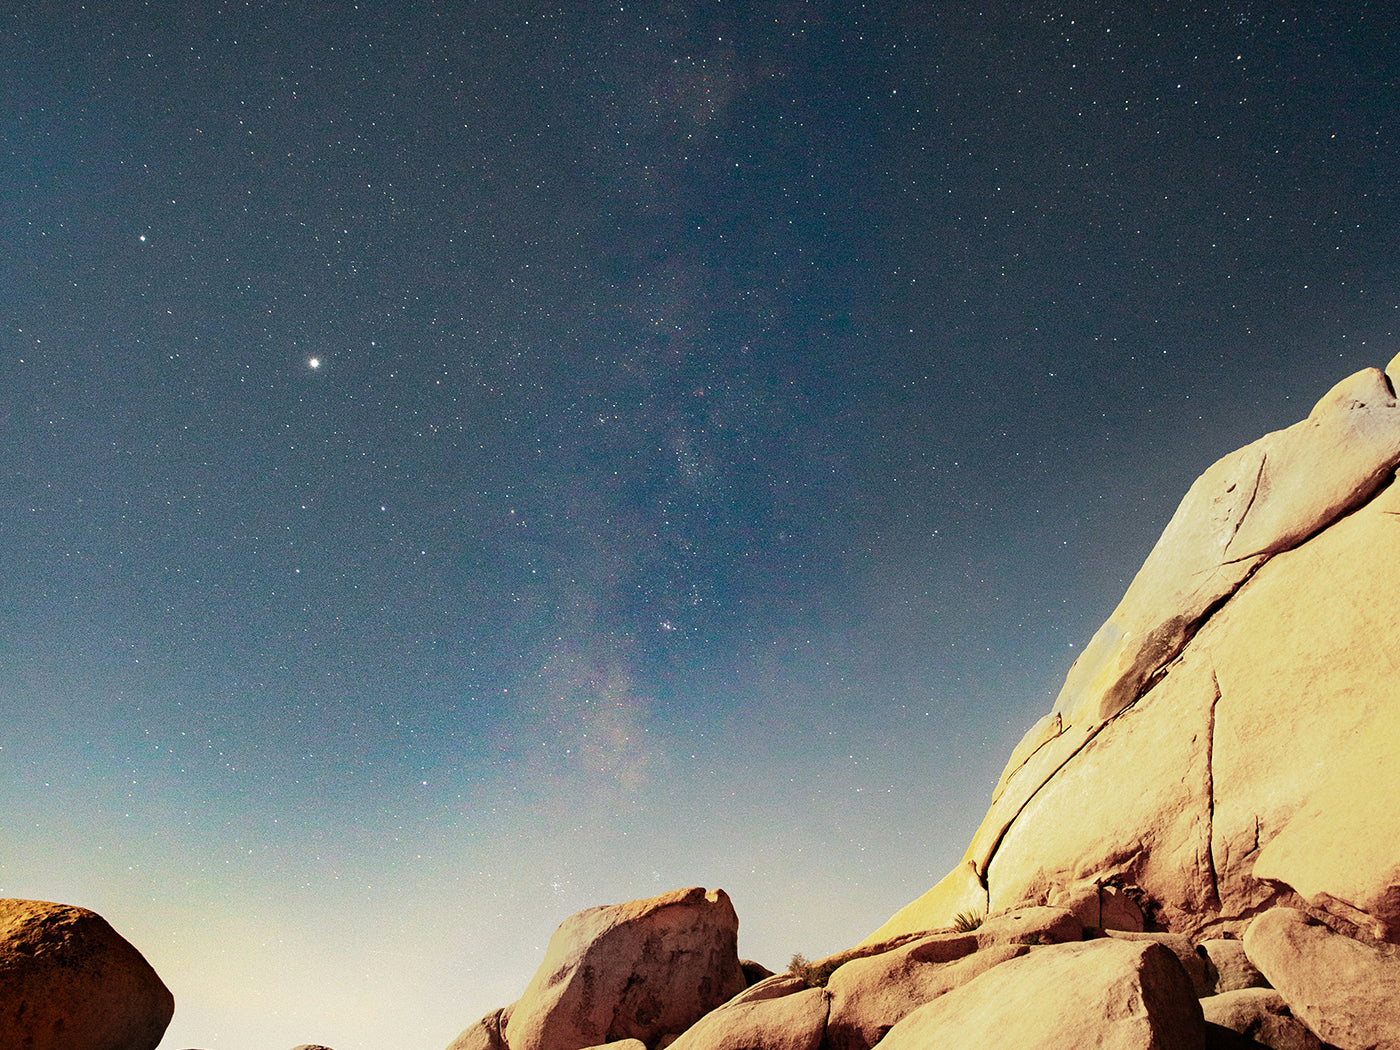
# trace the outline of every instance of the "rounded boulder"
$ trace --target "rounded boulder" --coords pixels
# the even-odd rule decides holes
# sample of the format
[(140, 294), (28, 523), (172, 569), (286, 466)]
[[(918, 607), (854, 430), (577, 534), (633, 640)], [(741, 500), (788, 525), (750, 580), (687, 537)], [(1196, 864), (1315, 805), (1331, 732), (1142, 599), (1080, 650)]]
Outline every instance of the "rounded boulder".
[(26, 1050), (155, 1050), (174, 1013), (174, 997), (140, 952), (99, 915), (83, 908), (41, 901), (0, 898), (0, 1029)]

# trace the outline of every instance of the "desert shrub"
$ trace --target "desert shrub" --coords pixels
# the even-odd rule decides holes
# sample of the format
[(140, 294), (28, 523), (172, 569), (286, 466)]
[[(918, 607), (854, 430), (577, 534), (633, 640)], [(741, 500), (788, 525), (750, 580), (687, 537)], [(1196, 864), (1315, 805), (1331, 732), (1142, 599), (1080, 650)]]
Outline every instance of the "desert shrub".
[(802, 979), (807, 987), (824, 987), (835, 969), (849, 958), (844, 955), (833, 956), (822, 960), (810, 961), (801, 953), (795, 953), (788, 968), (789, 973)]
[(972, 911), (965, 911), (957, 914), (952, 927), (955, 932), (965, 933), (977, 930), (981, 925), (985, 916)]

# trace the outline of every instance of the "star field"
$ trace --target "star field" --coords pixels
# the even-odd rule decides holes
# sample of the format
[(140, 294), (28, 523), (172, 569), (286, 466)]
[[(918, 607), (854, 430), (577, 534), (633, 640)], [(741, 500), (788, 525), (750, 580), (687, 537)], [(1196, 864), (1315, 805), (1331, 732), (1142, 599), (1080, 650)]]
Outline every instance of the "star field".
[(150, 957), (178, 1000), (166, 1047), (441, 1045), (524, 987), (552, 928), (573, 910), (692, 884), (722, 885), (737, 903), (742, 953), (776, 967), (856, 942), (950, 867), (980, 818), (1003, 760), (1121, 594), (1192, 479), (1221, 454), (1299, 418), (1340, 377), (1394, 356), (1400, 304), (1396, 28), (1378, 5), (1107, 6), (778, 3), (168, 4), (35, 4), (0, 15), (0, 797), (0, 892), (95, 907)]

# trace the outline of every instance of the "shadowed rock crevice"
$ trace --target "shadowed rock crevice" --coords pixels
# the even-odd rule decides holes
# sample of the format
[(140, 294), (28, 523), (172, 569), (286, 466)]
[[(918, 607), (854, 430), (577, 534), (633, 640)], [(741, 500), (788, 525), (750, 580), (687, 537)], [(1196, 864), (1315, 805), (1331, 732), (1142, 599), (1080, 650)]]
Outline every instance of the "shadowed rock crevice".
[(1230, 548), (1254, 505), (1268, 462), (1268, 457), (1266, 453), (1260, 455), (1257, 469), (1250, 485), (1247, 502), (1230, 530), (1230, 534), (1224, 545), (1223, 560), (1226, 564), (1241, 561), (1253, 556), (1252, 554), (1232, 558), (1229, 553)]
[(1089, 745), (1102, 729), (1103, 724), (1084, 734), (1084, 738), (1066, 755), (1061, 759), (1014, 810), (1004, 816), (999, 829), (975, 859), (975, 870), (983, 886), (987, 886), (987, 874), (997, 851), (1006, 834), (1025, 809), (1029, 806), (1052, 777), (1071, 762), (1083, 749)]
[(1214, 825), (1215, 803), (1214, 760), (1216, 721), (1217, 711), (1222, 698), (1222, 694), (1217, 675), (1212, 669), (1211, 678), (1214, 689), (1214, 697), (1210, 705), (1209, 720), (1206, 732), (1206, 743), (1205, 769), (1207, 782), (1207, 810), (1206, 814), (1208, 825), (1205, 839), (1207, 852), (1206, 857), (1212, 903), (1217, 910), (1220, 906), (1219, 879), (1214, 856)]

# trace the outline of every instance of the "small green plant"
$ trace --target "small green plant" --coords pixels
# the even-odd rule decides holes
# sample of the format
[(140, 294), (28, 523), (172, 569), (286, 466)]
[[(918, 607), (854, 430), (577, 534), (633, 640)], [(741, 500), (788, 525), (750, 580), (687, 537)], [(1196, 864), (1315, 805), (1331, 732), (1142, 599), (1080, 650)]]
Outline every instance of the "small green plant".
[(806, 987), (824, 987), (835, 969), (848, 959), (844, 955), (833, 956), (823, 960), (813, 961), (809, 960), (801, 953), (795, 953), (792, 958), (788, 969), (789, 973), (802, 979)]
[(981, 925), (984, 919), (984, 915), (971, 911), (965, 911), (957, 914), (952, 927), (955, 932), (965, 933), (977, 930)]

